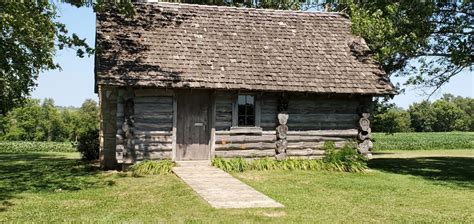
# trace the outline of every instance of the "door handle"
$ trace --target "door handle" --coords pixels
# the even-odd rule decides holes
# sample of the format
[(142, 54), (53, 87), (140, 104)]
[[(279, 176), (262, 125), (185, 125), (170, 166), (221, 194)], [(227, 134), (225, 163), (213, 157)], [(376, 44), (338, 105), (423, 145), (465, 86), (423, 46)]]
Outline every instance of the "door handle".
[(201, 122), (196, 122), (198, 123), (194, 123), (195, 128), (196, 127), (200, 127), (205, 126), (205, 124)]

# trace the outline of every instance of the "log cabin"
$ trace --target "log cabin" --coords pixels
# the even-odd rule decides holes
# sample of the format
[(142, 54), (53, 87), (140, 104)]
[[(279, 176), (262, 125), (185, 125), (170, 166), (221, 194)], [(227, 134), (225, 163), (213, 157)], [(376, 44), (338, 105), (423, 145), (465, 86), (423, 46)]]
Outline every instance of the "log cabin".
[(324, 155), (323, 143), (332, 140), (338, 147), (348, 141), (357, 141), (359, 153), (370, 155), (371, 141), (369, 116), (373, 97), (397, 94), (394, 87), (385, 73), (373, 59), (369, 48), (363, 39), (352, 34), (350, 20), (340, 13), (330, 13), (272, 10), (169, 3), (135, 3), (135, 17), (128, 17), (111, 8), (97, 14), (95, 77), (95, 87), (100, 99), (100, 161), (104, 170), (132, 164), (146, 159), (197, 160), (209, 160), (215, 157), (243, 157), (247, 158), (272, 157), (280, 159), (288, 157), (318, 158)]

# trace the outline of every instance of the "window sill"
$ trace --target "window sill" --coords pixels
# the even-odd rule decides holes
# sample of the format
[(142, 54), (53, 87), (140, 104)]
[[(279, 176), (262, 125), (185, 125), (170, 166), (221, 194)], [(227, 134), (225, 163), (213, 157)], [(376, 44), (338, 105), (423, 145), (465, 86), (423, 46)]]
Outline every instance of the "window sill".
[(259, 134), (261, 135), (263, 130), (262, 129), (261, 127), (231, 127), (230, 129), (230, 133), (233, 134)]

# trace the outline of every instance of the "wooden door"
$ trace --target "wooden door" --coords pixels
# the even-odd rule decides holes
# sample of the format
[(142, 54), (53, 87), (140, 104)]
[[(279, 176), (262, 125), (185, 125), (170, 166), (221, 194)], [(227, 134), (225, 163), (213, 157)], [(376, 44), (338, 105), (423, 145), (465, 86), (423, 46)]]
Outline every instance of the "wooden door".
[(209, 143), (210, 137), (210, 129), (209, 114), (211, 101), (210, 100), (210, 94), (208, 91), (200, 90), (183, 90), (178, 92), (177, 97), (177, 125), (176, 154), (176, 160), (210, 160), (210, 147)]

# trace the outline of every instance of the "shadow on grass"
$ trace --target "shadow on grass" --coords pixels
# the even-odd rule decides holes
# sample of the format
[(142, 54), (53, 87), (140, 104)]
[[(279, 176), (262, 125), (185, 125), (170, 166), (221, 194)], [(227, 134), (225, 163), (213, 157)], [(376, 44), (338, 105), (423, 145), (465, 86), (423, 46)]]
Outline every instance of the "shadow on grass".
[(51, 192), (72, 191), (101, 186), (114, 184), (111, 182), (105, 182), (97, 176), (99, 171), (95, 168), (84, 162), (77, 159), (71, 159), (57, 154), (43, 153), (30, 153), (12, 154), (0, 153), (0, 212), (4, 211), (10, 206), (14, 204), (8, 200), (18, 196), (21, 192)]
[(370, 160), (368, 164), (370, 168), (400, 174), (407, 174), (424, 178), (424, 179), (436, 181), (441, 184), (453, 184), (457, 186), (474, 189), (474, 158), (460, 157), (419, 157), (415, 158), (378, 158)]

